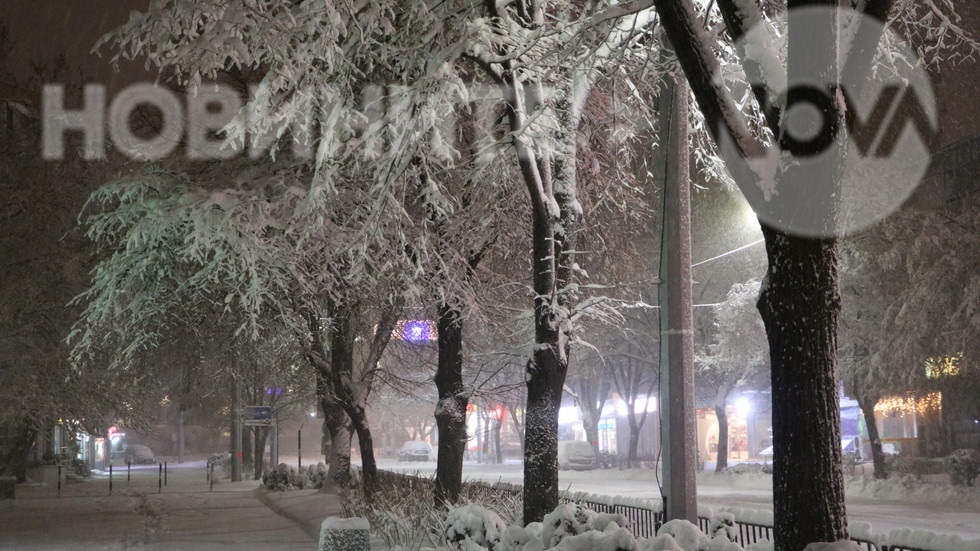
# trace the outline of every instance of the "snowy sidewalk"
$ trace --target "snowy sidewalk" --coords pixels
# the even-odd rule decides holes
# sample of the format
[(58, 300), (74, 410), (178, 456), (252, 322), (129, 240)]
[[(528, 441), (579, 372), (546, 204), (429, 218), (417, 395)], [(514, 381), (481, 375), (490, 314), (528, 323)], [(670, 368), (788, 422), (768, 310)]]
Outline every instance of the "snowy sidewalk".
[(61, 499), (55, 487), (18, 485), (16, 500), (0, 500), (0, 550), (94, 550), (213, 551), (233, 549), (237, 551), (308, 551), (316, 549), (320, 520), (340, 513), (340, 502), (335, 494), (308, 491), (306, 496), (293, 496), (295, 492), (265, 495), (258, 489), (258, 480), (235, 483), (219, 480), (209, 492), (203, 461), (170, 466), (167, 485), (158, 494), (158, 471), (156, 466), (134, 467), (128, 485), (125, 470), (115, 472), (110, 496), (108, 476), (100, 475), (83, 482), (71, 482), (64, 486)]

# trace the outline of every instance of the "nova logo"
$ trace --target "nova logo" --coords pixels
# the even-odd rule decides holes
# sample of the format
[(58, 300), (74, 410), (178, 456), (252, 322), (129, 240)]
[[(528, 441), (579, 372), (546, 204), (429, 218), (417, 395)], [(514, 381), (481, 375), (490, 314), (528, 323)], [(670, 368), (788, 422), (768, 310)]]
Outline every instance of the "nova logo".
[[(779, 120), (780, 135), (760, 153), (749, 155), (748, 162), (759, 181), (764, 199), (752, 205), (761, 222), (793, 234), (815, 237), (838, 236), (858, 231), (879, 221), (901, 206), (915, 189), (927, 167), (939, 131), (935, 100), (930, 80), (914, 51), (876, 20), (848, 9), (811, 6), (792, 9), (784, 21), (771, 27), (765, 22), (750, 30), (736, 46), (747, 72), (758, 75), (747, 84), (769, 120)], [(722, 152), (732, 156), (735, 140), (720, 132)], [(828, 75), (833, 63), (836, 50), (836, 74)]]

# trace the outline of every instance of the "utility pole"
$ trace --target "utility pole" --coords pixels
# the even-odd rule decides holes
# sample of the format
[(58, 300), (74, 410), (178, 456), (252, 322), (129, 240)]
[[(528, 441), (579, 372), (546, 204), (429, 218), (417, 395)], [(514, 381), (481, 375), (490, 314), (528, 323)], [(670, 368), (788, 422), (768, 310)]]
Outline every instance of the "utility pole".
[(240, 482), (242, 478), (242, 408), (238, 376), (232, 372), (232, 389), (231, 438), (232, 440), (230, 449), (232, 466), (232, 482)]
[(696, 426), (694, 396), (690, 194), (688, 142), (688, 91), (683, 74), (667, 76), (659, 100), (660, 133), (664, 163), (664, 203), (659, 295), (661, 335), (660, 343), (661, 367), (660, 399), (662, 416), (663, 474), (663, 494), (666, 520), (683, 519), (697, 523), (695, 474), (696, 456)]
[(179, 410), (178, 427), (177, 456), (178, 464), (182, 464), (184, 452), (184, 419), (185, 419), (182, 401), (181, 402)]

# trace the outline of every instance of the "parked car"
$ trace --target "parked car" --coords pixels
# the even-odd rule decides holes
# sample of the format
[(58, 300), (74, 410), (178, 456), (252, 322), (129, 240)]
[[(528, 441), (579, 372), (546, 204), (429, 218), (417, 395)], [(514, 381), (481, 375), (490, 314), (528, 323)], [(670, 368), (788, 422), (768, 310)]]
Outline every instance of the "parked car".
[(145, 445), (135, 444), (129, 444), (125, 450), (124, 455), (125, 461), (135, 464), (144, 463), (155, 463), (155, 457), (151, 449)]
[(576, 440), (562, 440), (558, 442), (558, 463), (559, 469), (589, 470), (595, 468), (596, 464), (596, 456), (593, 446), (588, 442)]
[(435, 454), (431, 445), (428, 442), (417, 440), (405, 442), (397, 452), (396, 456), (399, 461), (433, 461), (435, 458)]

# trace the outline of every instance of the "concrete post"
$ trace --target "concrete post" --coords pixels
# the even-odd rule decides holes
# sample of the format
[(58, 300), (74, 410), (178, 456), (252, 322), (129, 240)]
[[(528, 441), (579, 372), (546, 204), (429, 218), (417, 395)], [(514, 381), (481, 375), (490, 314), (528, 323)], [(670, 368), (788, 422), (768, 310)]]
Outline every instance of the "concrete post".
[(696, 427), (694, 395), (693, 348), (693, 324), (691, 278), (690, 194), (687, 135), (688, 91), (682, 74), (668, 79), (661, 93), (660, 110), (662, 143), (666, 144), (665, 151), (663, 243), (660, 260), (661, 368), (661, 395), (663, 458), (663, 495), (665, 502), (665, 520), (682, 519), (697, 523), (695, 476), (696, 460)]
[(318, 551), (370, 551), (369, 523), (366, 519), (358, 518), (351, 518), (329, 517), (321, 523)]

